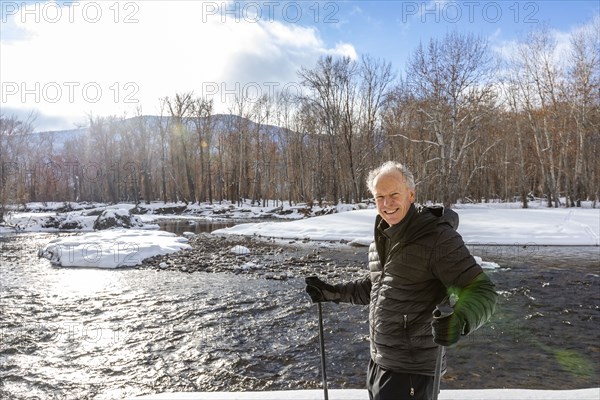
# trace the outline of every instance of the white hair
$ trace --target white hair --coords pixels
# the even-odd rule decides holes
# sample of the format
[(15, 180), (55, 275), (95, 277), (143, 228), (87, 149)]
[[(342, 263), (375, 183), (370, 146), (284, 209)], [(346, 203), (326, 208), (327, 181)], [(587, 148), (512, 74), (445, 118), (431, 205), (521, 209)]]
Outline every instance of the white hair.
[(399, 172), (403, 177), (409, 189), (414, 190), (415, 186), (414, 177), (411, 171), (405, 166), (403, 164), (392, 161), (387, 161), (380, 166), (370, 171), (367, 177), (367, 186), (370, 192), (374, 194), (374, 182), (377, 177), (382, 174), (386, 174), (392, 172)]

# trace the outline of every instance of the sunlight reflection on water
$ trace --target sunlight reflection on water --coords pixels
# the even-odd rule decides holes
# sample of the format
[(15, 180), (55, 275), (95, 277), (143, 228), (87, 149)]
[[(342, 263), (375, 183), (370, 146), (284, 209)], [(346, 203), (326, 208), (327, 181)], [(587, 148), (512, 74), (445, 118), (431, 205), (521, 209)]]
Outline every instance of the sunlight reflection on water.
[(55, 275), (54, 273), (45, 280), (50, 294), (54, 294), (62, 296), (66, 298), (78, 298), (95, 295), (94, 293), (112, 290), (117, 293), (121, 292), (123, 288), (123, 283), (119, 273), (112, 273), (106, 270), (87, 268), (60, 268)]

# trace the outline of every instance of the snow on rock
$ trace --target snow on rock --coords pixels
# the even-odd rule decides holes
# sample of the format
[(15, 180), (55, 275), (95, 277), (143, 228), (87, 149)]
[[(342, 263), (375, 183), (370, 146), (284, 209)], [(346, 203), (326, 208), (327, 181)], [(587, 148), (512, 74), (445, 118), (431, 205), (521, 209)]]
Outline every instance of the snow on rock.
[(286, 280), (289, 278), (293, 278), (294, 276), (292, 274), (284, 272), (280, 272), (282, 273), (269, 273), (265, 274), (265, 279), (270, 280)]
[[(545, 390), (511, 389), (451, 390), (442, 390), (439, 395), (439, 400), (598, 400), (600, 396), (600, 388), (591, 388), (589, 389), (565, 390)], [(146, 400), (279, 400), (283, 399), (292, 400), (323, 400), (323, 390), (288, 390), (287, 391), (253, 392), (193, 392), (165, 393), (135, 397), (129, 399)], [(368, 394), (366, 390), (358, 389), (329, 389), (328, 393), (331, 400), (368, 400)]]
[(81, 216), (70, 213), (68, 214), (64, 214), (52, 215), (48, 217), (42, 222), (41, 227), (45, 229), (55, 229), (63, 231), (68, 230), (82, 230), (85, 228), (85, 224), (81, 217)]
[(483, 261), (481, 257), (477, 256), (474, 256), (476, 262), (484, 269), (497, 269), (501, 268), (500, 265), (494, 262), (488, 261)]
[(5, 215), (6, 223), (0, 223), (0, 234), (24, 232), (45, 232), (68, 231), (88, 232), (98, 229), (118, 227), (127, 227), (147, 229), (159, 229), (158, 225), (150, 223), (151, 219), (146, 222), (138, 216), (129, 212), (133, 205), (124, 204), (112, 205), (98, 204), (97, 205), (70, 203), (66, 206), (57, 207), (51, 203), (45, 207), (32, 203), (28, 203), (28, 211), (22, 212), (13, 211)]
[(106, 209), (98, 216), (94, 223), (93, 228), (95, 230), (100, 230), (116, 228), (140, 228), (144, 226), (144, 224), (140, 218), (135, 215), (131, 214), (129, 210), (124, 208), (118, 209)]
[(49, 259), (53, 265), (67, 267), (87, 267), (106, 268), (129, 267), (140, 264), (144, 259), (157, 255), (167, 254), (191, 248), (187, 239), (168, 232), (118, 228), (54, 239), (38, 252), (38, 256)]
[(261, 269), (264, 268), (261, 264), (257, 264), (256, 262), (251, 261), (246, 263), (245, 263), (240, 266), (239, 269), (246, 271), (251, 270)]
[(238, 245), (237, 245), (230, 249), (230, 252), (235, 254), (238, 255), (246, 255), (251, 253), (250, 249), (244, 246)]

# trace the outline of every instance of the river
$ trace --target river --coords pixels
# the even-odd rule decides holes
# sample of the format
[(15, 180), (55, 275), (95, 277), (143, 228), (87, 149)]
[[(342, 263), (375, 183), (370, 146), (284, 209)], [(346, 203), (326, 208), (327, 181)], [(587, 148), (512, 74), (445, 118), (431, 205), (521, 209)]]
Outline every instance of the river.
[[(168, 391), (264, 390), (320, 388), (320, 367), (317, 308), (307, 300), (302, 277), (281, 281), (267, 280), (256, 276), (215, 273), (121, 269), (115, 270), (58, 268), (37, 257), (37, 250), (59, 234), (25, 234), (1, 236), (0, 315), (0, 399), (118, 399), (134, 395)], [(449, 350), (449, 369), (441, 388), (524, 388), (569, 389), (599, 386), (600, 362), (600, 249), (596, 247), (512, 247), (472, 248), (473, 252), (500, 264), (503, 268), (489, 272), (501, 295), (496, 313), (488, 325)], [(329, 386), (333, 388), (364, 388), (365, 370), (368, 360), (367, 307), (327, 304), (323, 305)], [(347, 246), (339, 251), (340, 266), (350, 254)]]

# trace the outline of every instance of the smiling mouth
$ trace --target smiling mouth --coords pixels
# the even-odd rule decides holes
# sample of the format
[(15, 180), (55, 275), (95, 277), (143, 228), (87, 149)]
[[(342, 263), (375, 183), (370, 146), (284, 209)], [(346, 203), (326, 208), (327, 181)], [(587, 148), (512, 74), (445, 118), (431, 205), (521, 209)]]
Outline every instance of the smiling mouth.
[(384, 214), (389, 215), (391, 215), (397, 212), (400, 209), (396, 209), (392, 211), (384, 211)]

